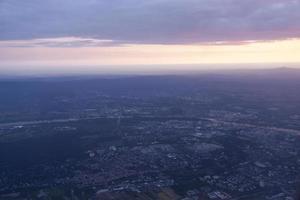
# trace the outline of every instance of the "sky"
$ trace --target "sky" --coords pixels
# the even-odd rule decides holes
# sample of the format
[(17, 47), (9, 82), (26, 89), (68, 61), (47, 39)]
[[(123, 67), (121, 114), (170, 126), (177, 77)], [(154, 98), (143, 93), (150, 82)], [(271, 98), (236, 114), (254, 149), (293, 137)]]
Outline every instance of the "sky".
[(232, 64), (253, 64), (258, 63), (262, 66), (285, 65), (300, 63), (300, 0), (138, 0), (13, 0), (0, 0), (0, 73), (10, 72), (15, 73), (29, 71), (95, 71), (153, 69), (159, 70), (172, 65), (180, 70), (184, 65), (196, 69), (208, 68), (217, 65), (226, 68)]

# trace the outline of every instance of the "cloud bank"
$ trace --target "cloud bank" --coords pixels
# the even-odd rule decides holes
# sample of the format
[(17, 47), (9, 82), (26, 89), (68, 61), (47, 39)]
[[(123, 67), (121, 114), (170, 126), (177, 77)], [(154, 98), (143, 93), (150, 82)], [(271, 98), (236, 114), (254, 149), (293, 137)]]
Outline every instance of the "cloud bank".
[[(35, 40), (36, 45), (52, 45), (53, 41), (39, 39), (48, 38), (72, 38), (78, 46), (86, 44), (94, 45), (131, 44), (186, 44), (224, 42), (234, 43), (252, 40), (277, 40), (300, 37), (300, 0), (41, 0), (0, 0), (0, 40)], [(65, 41), (54, 41), (56, 45), (66, 45)], [(84, 38), (94, 38), (85, 43)], [(78, 42), (76, 38), (81, 38)]]
[(63, 48), (64, 47), (68, 48), (79, 47), (106, 47), (119, 45), (119, 44), (111, 40), (104, 40), (88, 38), (68, 37), (60, 37), (58, 38), (46, 38), (40, 39), (20, 40), (10, 40), (0, 41), (0, 48), (4, 48), (8, 47), (8, 48), (29, 47), (59, 47)]

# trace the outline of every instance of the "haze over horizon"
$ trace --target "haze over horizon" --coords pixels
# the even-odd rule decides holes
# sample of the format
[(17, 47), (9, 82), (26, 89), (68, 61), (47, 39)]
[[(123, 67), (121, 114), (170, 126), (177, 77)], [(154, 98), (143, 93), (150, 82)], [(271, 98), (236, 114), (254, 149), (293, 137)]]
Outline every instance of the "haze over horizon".
[(116, 0), (112, 1), (98, 0), (46, 0), (42, 1), (34, 0), (21, 1), (17, 0), (1, 0), (0, 5), (0, 74), (62, 73), (89, 73), (93, 72), (110, 73), (150, 72), (219, 69), (254, 68), (299, 67), (300, 59), (300, 0), (271, 0), (267, 1), (253, 0), (240, 1), (236, 0), (156, 0), (150, 1), (128, 0)]

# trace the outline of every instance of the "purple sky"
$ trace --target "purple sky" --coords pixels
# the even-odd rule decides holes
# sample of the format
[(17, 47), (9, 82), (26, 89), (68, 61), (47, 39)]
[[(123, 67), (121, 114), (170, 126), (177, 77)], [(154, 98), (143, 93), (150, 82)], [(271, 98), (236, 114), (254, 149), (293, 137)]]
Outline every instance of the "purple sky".
[(0, 40), (15, 40), (66, 37), (92, 38), (102, 40), (111, 40), (113, 45), (128, 43), (145, 44), (185, 44), (222, 41), (233, 43), (237, 43), (250, 40), (277, 40), (300, 37), (300, 0), (0, 0)]
[(229, 68), (233, 64), (249, 66), (259, 63), (259, 67), (295, 66), (299, 67), (300, 59), (300, 0), (0, 0), (0, 76), (2, 73), (21, 74), (31, 72), (78, 72), (93, 71), (97, 72), (147, 70), (163, 70), (172, 69), (181, 70), (191, 64), (193, 70), (202, 69), (211, 69), (213, 64), (221, 68)]

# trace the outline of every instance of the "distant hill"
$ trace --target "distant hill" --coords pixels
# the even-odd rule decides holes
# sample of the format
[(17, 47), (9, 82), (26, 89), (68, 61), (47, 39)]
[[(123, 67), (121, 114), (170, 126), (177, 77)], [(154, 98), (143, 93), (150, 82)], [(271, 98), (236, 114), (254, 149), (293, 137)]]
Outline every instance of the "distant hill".
[(262, 70), (261, 73), (262, 75), (266, 75), (273, 76), (279, 78), (295, 78), (300, 77), (300, 68), (294, 68), (284, 67), (281, 67), (277, 68), (265, 70)]
[(280, 67), (279, 68), (259, 69), (236, 70), (235, 70), (224, 72), (225, 75), (229, 75), (233, 77), (236, 76), (236, 77), (249, 78), (254, 79), (252, 78), (265, 79), (270, 79), (283, 80), (296, 79), (300, 79), (300, 68)]

